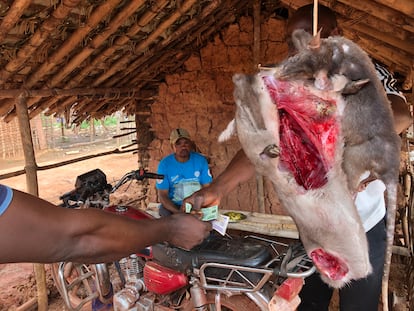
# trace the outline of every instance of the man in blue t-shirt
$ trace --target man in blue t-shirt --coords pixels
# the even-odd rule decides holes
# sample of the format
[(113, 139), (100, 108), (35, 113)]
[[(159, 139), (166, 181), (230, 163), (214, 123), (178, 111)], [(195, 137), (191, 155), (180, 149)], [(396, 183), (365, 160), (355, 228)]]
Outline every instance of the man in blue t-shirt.
[(159, 212), (162, 217), (171, 215), (171, 214), (180, 212), (180, 209), (183, 199), (189, 196), (196, 191), (211, 183), (212, 178), (206, 158), (202, 155), (193, 151), (193, 143), (187, 131), (181, 128), (177, 128), (172, 131), (170, 135), (170, 142), (174, 152), (161, 160), (158, 167), (158, 174), (164, 175), (164, 180), (157, 180), (156, 186), (161, 204)]

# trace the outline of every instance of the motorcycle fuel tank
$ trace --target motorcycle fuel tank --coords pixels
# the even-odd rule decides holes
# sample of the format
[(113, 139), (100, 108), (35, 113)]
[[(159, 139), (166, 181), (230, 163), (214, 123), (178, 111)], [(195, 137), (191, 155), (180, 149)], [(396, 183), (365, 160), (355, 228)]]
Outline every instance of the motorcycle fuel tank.
[[(135, 220), (136, 220), (150, 219), (154, 217), (143, 211), (139, 210), (135, 208), (119, 205), (112, 205), (114, 206), (109, 206), (104, 208), (103, 210), (107, 212), (108, 212), (122, 216), (128, 217)], [(140, 256), (147, 258), (153, 258), (152, 249), (150, 245), (136, 254)]]
[(152, 261), (148, 261), (145, 265), (143, 273), (144, 273), (144, 281), (146, 288), (147, 286), (148, 291), (163, 295), (163, 294), (167, 294), (177, 290), (187, 285), (188, 283), (188, 279), (186, 275), (182, 273), (166, 268)]
[(119, 205), (112, 205), (114, 206), (109, 206), (104, 208), (105, 211), (115, 214), (128, 217), (137, 220), (145, 219), (149, 219), (153, 218), (151, 215), (143, 211), (139, 210), (135, 208)]

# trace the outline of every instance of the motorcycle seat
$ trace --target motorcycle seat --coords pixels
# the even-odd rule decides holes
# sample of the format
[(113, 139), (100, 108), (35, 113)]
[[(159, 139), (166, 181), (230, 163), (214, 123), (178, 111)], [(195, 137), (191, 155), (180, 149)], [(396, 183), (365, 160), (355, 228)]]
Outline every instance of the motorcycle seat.
[(172, 246), (164, 244), (158, 244), (152, 248), (154, 260), (167, 267), (184, 272), (189, 268), (198, 268), (205, 263), (220, 263), (239, 266), (256, 267), (262, 266), (270, 260), (272, 256), (270, 248), (256, 240), (247, 239), (240, 237), (229, 238), (213, 233), (199, 245), (188, 251)]

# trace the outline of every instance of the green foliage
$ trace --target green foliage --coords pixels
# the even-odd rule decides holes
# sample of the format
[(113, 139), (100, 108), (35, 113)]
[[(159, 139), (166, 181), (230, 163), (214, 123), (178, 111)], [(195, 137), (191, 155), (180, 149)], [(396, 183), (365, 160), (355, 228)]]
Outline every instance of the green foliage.
[(108, 116), (110, 117), (106, 117), (104, 121), (104, 125), (107, 126), (116, 126), (117, 124), (117, 118), (112, 116)]
[(90, 124), (89, 121), (85, 120), (81, 123), (80, 128), (81, 129), (88, 129)]

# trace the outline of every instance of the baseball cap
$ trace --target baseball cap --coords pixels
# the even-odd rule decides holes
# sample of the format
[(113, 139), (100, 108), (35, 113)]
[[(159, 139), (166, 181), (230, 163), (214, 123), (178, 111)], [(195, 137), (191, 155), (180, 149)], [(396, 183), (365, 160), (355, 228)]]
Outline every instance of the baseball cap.
[(172, 131), (170, 135), (170, 142), (173, 146), (180, 138), (185, 138), (189, 140), (191, 140), (189, 133), (184, 129), (182, 128), (178, 128), (173, 130)]

